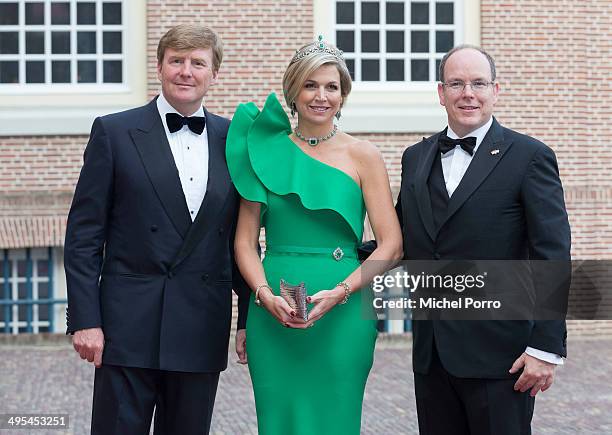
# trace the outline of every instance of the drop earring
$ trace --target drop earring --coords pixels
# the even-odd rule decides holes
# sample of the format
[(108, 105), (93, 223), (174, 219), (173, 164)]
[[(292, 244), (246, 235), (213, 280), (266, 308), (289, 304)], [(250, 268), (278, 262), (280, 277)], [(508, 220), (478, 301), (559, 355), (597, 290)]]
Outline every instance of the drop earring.
[(294, 102), (292, 102), (291, 105), (291, 111), (290, 111), (292, 118), (295, 117), (296, 110), (296, 106)]

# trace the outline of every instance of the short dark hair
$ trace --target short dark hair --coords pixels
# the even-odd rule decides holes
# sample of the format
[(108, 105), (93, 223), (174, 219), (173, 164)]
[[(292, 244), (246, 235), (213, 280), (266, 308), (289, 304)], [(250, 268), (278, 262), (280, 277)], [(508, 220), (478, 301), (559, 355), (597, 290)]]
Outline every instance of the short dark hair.
[(482, 48), (474, 45), (467, 44), (463, 44), (457, 46), (453, 48), (448, 52), (444, 55), (439, 66), (439, 80), (444, 83), (444, 71), (445, 65), (448, 59), (455, 53), (461, 50), (466, 49), (473, 49), (483, 54), (486, 58), (489, 63), (491, 72), (491, 80), (495, 82), (496, 76), (496, 69), (495, 62), (492, 56)]
[(219, 70), (223, 56), (223, 45), (220, 38), (211, 28), (197, 24), (182, 24), (174, 27), (167, 31), (160, 40), (157, 49), (157, 58), (158, 64), (162, 63), (164, 58), (165, 50), (169, 48), (180, 51), (211, 48), (213, 55), (213, 69), (216, 73)]

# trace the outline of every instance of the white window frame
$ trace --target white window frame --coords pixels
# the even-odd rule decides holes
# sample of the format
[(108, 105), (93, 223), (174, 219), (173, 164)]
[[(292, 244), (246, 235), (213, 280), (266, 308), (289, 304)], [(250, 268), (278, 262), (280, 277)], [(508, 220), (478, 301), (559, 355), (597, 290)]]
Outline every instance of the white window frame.
[[(90, 26), (78, 26), (79, 30), (95, 30), (98, 34), (98, 47), (102, 44), (102, 30), (122, 30), (122, 53), (113, 55), (108, 54), (100, 55), (106, 60), (122, 60), (122, 84), (103, 83), (41, 84), (0, 84), (0, 136), (45, 135), (61, 135), (88, 134), (95, 117), (129, 108), (147, 101), (147, 80), (146, 57), (147, 51), (146, 0), (122, 0), (122, 25), (103, 25), (99, 22)], [(71, 30), (71, 52), (76, 53), (76, 0), (63, 0), (71, 3), (71, 24), (63, 26), (50, 26), (50, 0), (38, 0), (45, 1), (46, 25), (26, 26), (35, 30)], [(25, 75), (25, 62), (21, 62), (25, 57), (25, 32), (20, 32), (20, 79)], [(55, 58), (61, 56), (50, 54), (50, 33), (46, 33), (45, 53), (40, 59)], [(74, 54), (61, 55), (72, 61), (71, 75), (74, 79), (76, 72), (76, 58)], [(102, 62), (99, 62), (97, 73), (98, 82), (102, 80)], [(25, 7), (20, 7), (20, 22), (25, 22)], [(22, 30), (20, 26), (6, 26), (3, 30)], [(46, 71), (46, 80), (50, 82), (50, 71)], [(98, 59), (97, 55), (91, 55), (93, 59)], [(101, 8), (99, 1), (96, 7)]]
[[(429, 24), (410, 24), (410, 10), (411, 2), (407, 1), (402, 2), (374, 0), (354, 1), (355, 5), (355, 24), (335, 24), (335, 31), (349, 30), (355, 32), (355, 55), (346, 52), (346, 57), (364, 60), (372, 59), (381, 61), (379, 69), (381, 81), (362, 81), (362, 69), (356, 69), (355, 76), (355, 84), (364, 89), (378, 89), (383, 85), (401, 90), (405, 89), (410, 82), (401, 82), (397, 81), (387, 82), (386, 77), (386, 59), (397, 59), (407, 61), (404, 75), (410, 75), (410, 61), (415, 59), (428, 60), (428, 77), (436, 77), (436, 60), (440, 60), (444, 54), (436, 52), (435, 31), (453, 31), (455, 39), (462, 40), (462, 26), (458, 26), (461, 17), (457, 16), (454, 24), (436, 24), (434, 20), (435, 14), (436, 2), (431, 0), (428, 4), (429, 8)], [(403, 31), (405, 52), (401, 53), (386, 53), (386, 35), (386, 31)], [(374, 53), (362, 52), (361, 32), (369, 30), (379, 32), (380, 38), (380, 51)], [(429, 39), (428, 43), (429, 51), (425, 53), (413, 53), (408, 49), (411, 45), (411, 31), (427, 31)], [(380, 24), (361, 24), (361, 7), (365, 3), (379, 3)], [(387, 3), (404, 3), (404, 24), (386, 24), (386, 7)], [(455, 10), (463, 12), (463, 0), (454, 0)], [(335, 43), (336, 31), (330, 36), (330, 40)], [(423, 80), (416, 83), (423, 83)]]
[[(437, 92), (437, 82), (369, 82), (355, 81), (350, 95), (342, 111), (341, 126), (346, 131), (357, 133), (422, 133), (440, 131), (446, 124), (446, 113), (439, 103)], [(455, 21), (453, 25), (437, 25), (433, 23), (415, 26), (408, 24), (403, 24), (405, 32), (422, 27), (428, 30), (452, 26), (455, 31), (454, 44), (466, 43), (480, 45), (480, 0), (455, 0), (456, 6)], [(322, 34), (331, 42), (335, 42), (335, 31), (344, 25), (336, 25), (336, 1), (314, 0), (314, 25), (315, 35)], [(435, 41), (434, 32), (430, 32), (430, 53), (435, 52)], [(380, 24), (373, 27), (384, 29), (399, 26)], [(406, 53), (403, 58), (416, 58), (416, 56)], [(435, 67), (430, 66), (430, 77), (435, 77), (431, 70)], [(381, 48), (387, 42), (381, 38)], [(360, 25), (361, 30), (366, 29), (367, 25)], [(431, 0), (430, 9), (436, 6)], [(361, 12), (356, 11), (356, 20)], [(381, 73), (385, 72), (383, 64)]]
[[(18, 261), (23, 261), (27, 259), (26, 253), (26, 249), (12, 249), (8, 251), (9, 271), (9, 278), (10, 296), (13, 301), (18, 301), (24, 299), (19, 297), (19, 284), (23, 284), (27, 283), (27, 275), (18, 275)], [(52, 284), (49, 279), (49, 275), (45, 276), (39, 276), (38, 271), (38, 260), (48, 260), (48, 248), (31, 248), (30, 253), (32, 268), (30, 279), (32, 287), (32, 300), (39, 300), (38, 293), (39, 283), (48, 283), (50, 287)], [(21, 306), (16, 304), (11, 306), (11, 321), (9, 322), (10, 334), (19, 334), (19, 328), (27, 327), (28, 323), (19, 317), (19, 307)], [(32, 328), (32, 333), (39, 333), (40, 327), (50, 327), (50, 320), (40, 320), (39, 315), (39, 304), (34, 303), (32, 306), (32, 318), (30, 324)], [(4, 292), (4, 278), (3, 273), (0, 273), (0, 291)], [(4, 332), (7, 319), (0, 322), (0, 333)], [(49, 309), (56, 309), (53, 305)], [(49, 270), (49, 274), (53, 273)]]

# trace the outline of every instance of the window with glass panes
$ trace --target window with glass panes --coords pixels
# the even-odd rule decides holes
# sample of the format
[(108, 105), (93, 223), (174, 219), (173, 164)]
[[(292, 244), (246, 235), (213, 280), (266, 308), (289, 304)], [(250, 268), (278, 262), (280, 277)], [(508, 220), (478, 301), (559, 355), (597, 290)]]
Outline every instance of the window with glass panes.
[(0, 0), (0, 85), (13, 84), (30, 85), (39, 84), (121, 84), (124, 80), (124, 44), (123, 37), (124, 33), (123, 0), (94, 0), (84, 1), (76, 0), (64, 1), (54, 0), (36, 1), (28, 0), (14, 1)]
[(54, 299), (53, 278), (53, 267), (52, 248), (28, 248), (26, 249), (8, 249), (0, 250), (0, 333), (15, 334), (27, 332), (35, 333), (44, 332), (53, 332), (54, 316), (54, 303), (63, 302)]
[(442, 56), (455, 45), (457, 32), (456, 13), (459, 1), (400, 1), (384, 0), (376, 1), (366, 0), (342, 1), (336, 0), (335, 5), (335, 29), (336, 45), (344, 52), (348, 67), (354, 80), (364, 82), (431, 82), (437, 80), (437, 69)]

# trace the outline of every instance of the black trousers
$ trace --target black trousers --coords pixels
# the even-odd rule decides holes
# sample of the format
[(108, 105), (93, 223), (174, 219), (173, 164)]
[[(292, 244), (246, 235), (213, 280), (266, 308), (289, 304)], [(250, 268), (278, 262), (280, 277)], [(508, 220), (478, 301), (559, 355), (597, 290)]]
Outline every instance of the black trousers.
[(484, 379), (458, 378), (445, 371), (434, 345), (431, 367), (428, 374), (414, 373), (417, 410), (420, 435), (530, 435), (535, 399), (529, 395), (529, 391), (522, 393), (513, 389), (516, 379)]
[(155, 408), (154, 435), (204, 435), (209, 433), (214, 402), (220, 373), (191, 373), (105, 365), (95, 370), (91, 435), (148, 435), (154, 408)]

